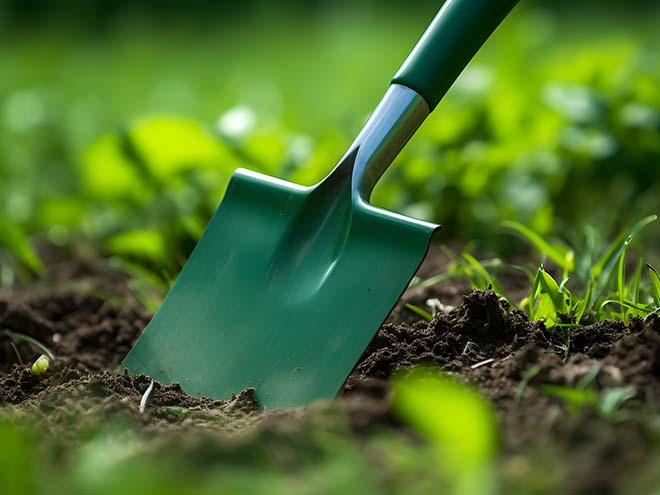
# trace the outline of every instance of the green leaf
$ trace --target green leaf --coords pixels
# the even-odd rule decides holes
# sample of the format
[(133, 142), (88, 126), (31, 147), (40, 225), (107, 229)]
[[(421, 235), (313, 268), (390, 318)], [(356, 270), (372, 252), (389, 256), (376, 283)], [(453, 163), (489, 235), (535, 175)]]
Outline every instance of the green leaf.
[(560, 399), (564, 401), (571, 412), (575, 414), (579, 412), (584, 407), (590, 405), (597, 405), (599, 398), (597, 393), (593, 390), (581, 388), (576, 388), (551, 384), (541, 385), (540, 389), (543, 393)]
[(138, 172), (124, 154), (122, 150), (120, 137), (115, 134), (108, 134), (99, 138), (86, 148), (81, 158), (81, 183), (86, 194), (96, 199), (105, 201), (118, 200), (125, 202), (129, 199), (134, 200), (148, 200), (152, 193), (144, 184)]
[(168, 258), (166, 245), (162, 235), (158, 232), (153, 230), (132, 230), (123, 232), (108, 239), (106, 243), (108, 250), (114, 254), (125, 256), (142, 258), (163, 264), (167, 264), (169, 260)]
[(657, 219), (657, 215), (650, 215), (637, 222), (629, 232), (620, 234), (610, 247), (598, 261), (593, 266), (591, 272), (591, 276), (595, 283), (595, 291), (591, 294), (594, 299), (598, 298), (604, 289), (610, 279), (613, 270), (623, 251), (632, 240), (643, 228)]
[(649, 276), (652, 283), (653, 295), (656, 306), (660, 307), (660, 277), (657, 271), (649, 264), (646, 265), (649, 271)]
[(541, 372), (542, 368), (537, 365), (535, 365), (525, 372), (515, 394), (514, 401), (517, 405), (519, 403), (526, 388), (531, 380), (535, 377)]
[(644, 259), (640, 258), (633, 273), (630, 278), (626, 287), (626, 294), (629, 295), (631, 300), (633, 304), (637, 304), (639, 301), (642, 272), (644, 264)]
[(599, 404), (599, 408), (602, 414), (608, 416), (614, 413), (628, 400), (632, 398), (638, 393), (634, 386), (628, 385), (630, 386), (617, 387), (608, 389), (601, 393)]
[(433, 320), (433, 315), (431, 314), (419, 307), (409, 303), (408, 303), (404, 306), (408, 309), (430, 322)]
[(569, 311), (569, 306), (566, 299), (568, 292), (565, 288), (563, 291), (553, 278), (540, 266), (537, 272), (537, 277), (535, 278), (532, 290), (532, 305), (535, 305), (531, 318), (536, 319), (543, 320), (547, 327), (552, 327), (558, 321), (557, 316), (558, 313), (567, 314)]
[(486, 284), (486, 288), (491, 287), (494, 292), (500, 296), (508, 300), (503, 290), (496, 280), (495, 280), (480, 262), (473, 256), (467, 252), (463, 252), (461, 256), (468, 264), (479, 276), (483, 278)]
[(574, 252), (570, 249), (561, 245), (552, 245), (544, 239), (538, 234), (527, 227), (515, 221), (505, 221), (501, 223), (505, 227), (511, 228), (520, 234), (536, 247), (539, 252), (545, 255), (564, 270), (567, 273), (571, 273), (575, 268)]
[(158, 115), (138, 119), (132, 123), (129, 130), (130, 138), (149, 168), (151, 173), (161, 179), (187, 169), (198, 168), (212, 168), (223, 172), (228, 175), (232, 173), (237, 163), (237, 159), (220, 140), (216, 139), (202, 124), (192, 119), (171, 115)]
[(544, 270), (541, 270), (541, 277), (540, 284), (542, 293), (547, 293), (552, 301), (556, 311), (562, 313), (568, 313), (568, 306), (566, 300), (566, 289), (562, 290), (553, 277)]
[(37, 274), (43, 273), (43, 267), (42, 263), (35, 252), (31, 247), (23, 231), (15, 224), (3, 216), (0, 216), (0, 247), (4, 247), (22, 264)]
[(648, 307), (637, 304), (634, 304), (629, 301), (624, 301), (608, 299), (601, 303), (600, 308), (601, 312), (607, 305), (614, 304), (618, 304), (621, 308), (625, 308), (629, 309), (634, 310), (643, 314), (647, 314), (651, 312), (651, 311)]
[(494, 457), (497, 441), (497, 432), (495, 415), (491, 404), (472, 388), (429, 368), (416, 368), (410, 374), (396, 378), (394, 385), (394, 410), (399, 416), (431, 441), (437, 450), (442, 462), (449, 466), (450, 470), (464, 476), (469, 476), (479, 470)]
[(18, 332), (11, 331), (7, 329), (0, 331), (0, 334), (6, 335), (8, 337), (13, 340), (21, 340), (28, 343), (32, 345), (38, 349), (52, 361), (56, 360), (53, 352), (44, 344), (38, 340), (31, 336)]

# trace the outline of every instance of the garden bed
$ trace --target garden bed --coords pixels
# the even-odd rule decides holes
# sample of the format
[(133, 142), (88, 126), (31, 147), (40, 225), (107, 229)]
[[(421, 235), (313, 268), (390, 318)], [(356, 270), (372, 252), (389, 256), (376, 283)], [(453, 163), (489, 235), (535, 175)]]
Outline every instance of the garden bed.
[[(127, 425), (118, 438), (139, 438), (143, 449), (155, 452), (167, 445), (168, 453), (194, 453), (197, 470), (221, 461), (244, 467), (260, 462), (270, 466), (308, 466), (326, 454), (312, 448), (314, 431), (332, 431), (365, 447), (366, 464), (378, 471), (378, 485), (388, 489), (387, 466), (373, 444), (385, 431), (415, 445), (421, 441), (392, 411), (391, 379), (396, 372), (419, 363), (433, 363), (449, 374), (476, 386), (494, 405), (500, 425), (502, 452), (497, 461), (499, 482), (513, 490), (580, 493), (633, 493), (656, 481), (658, 427), (649, 408), (660, 403), (660, 317), (634, 318), (629, 325), (608, 321), (580, 328), (547, 330), (541, 322), (529, 322), (521, 311), (512, 311), (491, 291), (472, 291), (460, 281), (449, 281), (424, 289), (412, 289), (402, 299), (423, 306), (427, 299), (437, 297), (445, 306), (429, 323), (399, 304), (365, 352), (335, 401), (282, 411), (261, 411), (250, 390), (239, 391), (228, 401), (189, 397), (176, 385), (155, 384), (144, 413), (140, 412), (140, 399), (151, 382), (149, 377), (113, 373), (151, 317), (131, 296), (123, 273), (75, 268), (54, 270), (58, 279), (68, 278), (75, 290), (54, 289), (41, 284), (0, 294), (0, 328), (33, 336), (57, 355), (48, 372), (36, 377), (28, 367), (40, 353), (25, 342), (4, 338), (0, 343), (0, 414), (34, 426), (63, 455), (64, 463), (107, 424)], [(587, 390), (599, 399), (623, 390), (629, 393), (614, 406), (561, 396), (567, 390)], [(422, 268), (421, 274), (437, 273), (448, 261), (435, 251)], [(525, 285), (514, 279), (507, 282), (514, 292)], [(255, 461), (255, 448), (265, 457)]]

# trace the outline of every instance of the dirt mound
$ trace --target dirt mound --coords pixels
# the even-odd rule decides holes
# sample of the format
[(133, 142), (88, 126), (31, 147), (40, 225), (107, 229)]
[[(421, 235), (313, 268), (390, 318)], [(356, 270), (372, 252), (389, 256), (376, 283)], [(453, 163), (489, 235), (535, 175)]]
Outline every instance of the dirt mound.
[[(623, 382), (660, 393), (656, 383), (660, 372), (660, 317), (653, 315), (645, 320), (633, 319), (627, 327), (619, 322), (604, 322), (571, 330), (568, 336), (550, 331), (540, 322), (529, 322), (523, 312), (512, 310), (492, 292), (473, 291), (463, 297), (462, 303), (450, 312), (438, 314), (432, 322), (385, 323), (361, 358), (346, 383), (345, 393), (355, 391), (380, 400), (387, 395), (387, 380), (399, 369), (422, 363), (431, 363), (478, 384), (488, 396), (501, 403), (505, 396), (512, 401), (523, 376), (533, 365), (540, 368), (532, 384), (542, 382), (573, 385), (595, 365), (603, 369), (599, 376), (604, 385)], [(95, 380), (118, 395), (135, 395), (144, 391), (146, 378), (93, 372), (111, 371), (117, 366), (134, 343), (151, 316), (131, 302), (120, 306), (90, 294), (50, 293), (31, 295), (19, 293), (0, 297), (0, 328), (31, 336), (51, 348), (57, 357), (54, 367), (46, 378), (33, 377), (25, 366), (10, 371), (14, 365), (32, 362), (40, 352), (28, 343), (19, 339), (3, 338), (0, 342), (1, 402), (18, 403), (50, 387), (72, 382), (89, 384)], [(198, 399), (187, 398), (177, 387), (178, 405), (186, 405)], [(161, 392), (176, 390), (164, 387)]]
[[(521, 311), (513, 311), (491, 291), (467, 293), (455, 309), (438, 315), (431, 321), (386, 323), (371, 342), (345, 384), (341, 397), (328, 407), (344, 410), (357, 436), (367, 434), (374, 425), (399, 430), (403, 428), (391, 411), (391, 377), (399, 370), (421, 363), (430, 363), (476, 386), (495, 406), (501, 425), (505, 460), (514, 459), (524, 451), (527, 460), (559, 473), (571, 493), (613, 493), (639, 469), (640, 460), (654, 450), (651, 439), (660, 432), (643, 419), (648, 403), (660, 403), (660, 317), (635, 318), (627, 325), (612, 321), (554, 332), (538, 322), (529, 322)], [(0, 340), (0, 407), (4, 413), (38, 423), (49, 431), (75, 444), (85, 431), (93, 430), (100, 418), (126, 418), (147, 432), (191, 428), (203, 431), (243, 431), (247, 424), (267, 423), (280, 432), (319, 412), (313, 408), (262, 414), (251, 390), (243, 391), (226, 402), (189, 396), (178, 386), (155, 383), (145, 413), (139, 411), (140, 400), (152, 381), (149, 377), (112, 374), (151, 317), (134, 302), (117, 304), (90, 293), (37, 293), (21, 291), (11, 295), (0, 295), (0, 328), (34, 337), (52, 349), (57, 358), (46, 375), (32, 376), (28, 366), (41, 352), (25, 341), (5, 336)], [(597, 396), (622, 387), (633, 387), (626, 400), (626, 416), (606, 418), (595, 403), (588, 403), (577, 412), (561, 397), (547, 393), (547, 386), (575, 386), (588, 379), (587, 388)]]
[(520, 311), (508, 312), (505, 303), (492, 292), (474, 291), (464, 297), (460, 306), (448, 313), (438, 315), (431, 323), (419, 322), (412, 324), (385, 324), (364, 353), (352, 376), (357, 378), (372, 377), (388, 377), (399, 368), (425, 362), (441, 365), (446, 370), (459, 370), (489, 359), (501, 358), (520, 348), (527, 343), (537, 341), (549, 347), (549, 340), (544, 325), (539, 322), (531, 323)]

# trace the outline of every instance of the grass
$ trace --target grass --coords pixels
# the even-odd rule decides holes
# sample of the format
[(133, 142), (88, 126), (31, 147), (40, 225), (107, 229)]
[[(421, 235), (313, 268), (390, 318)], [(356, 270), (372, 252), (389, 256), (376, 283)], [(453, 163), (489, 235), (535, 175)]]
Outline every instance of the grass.
[(417, 306), (410, 303), (406, 303), (405, 307), (425, 320), (429, 322), (433, 321), (433, 316), (432, 314)]
[[(631, 228), (622, 232), (609, 244), (596, 245), (592, 242), (585, 242), (588, 249), (582, 250), (568, 246), (562, 242), (552, 242), (527, 227), (512, 221), (504, 222), (503, 226), (517, 233), (535, 249), (541, 258), (541, 264), (534, 270), (521, 266), (507, 265), (498, 258), (480, 262), (472, 255), (466, 252), (456, 255), (451, 250), (443, 248), (452, 261), (446, 273), (431, 277), (425, 280), (415, 279), (410, 286), (429, 286), (455, 278), (465, 278), (473, 288), (482, 290), (491, 289), (514, 307), (526, 311), (530, 320), (541, 320), (549, 327), (574, 327), (607, 319), (619, 320), (627, 323), (632, 316), (645, 317), (660, 310), (660, 278), (656, 270), (640, 256), (636, 259), (632, 274), (627, 274), (626, 266), (632, 262), (627, 255), (631, 244), (643, 229), (657, 220), (657, 215), (649, 215), (638, 222)], [(531, 289), (528, 296), (519, 301), (512, 301), (498, 282), (495, 273), (504, 271), (524, 273), (529, 279)], [(546, 263), (552, 263), (560, 277), (556, 278), (546, 270)], [(421, 308), (410, 308), (422, 316)], [(589, 236), (590, 229), (585, 229), (585, 237)], [(576, 289), (568, 290), (573, 283)]]

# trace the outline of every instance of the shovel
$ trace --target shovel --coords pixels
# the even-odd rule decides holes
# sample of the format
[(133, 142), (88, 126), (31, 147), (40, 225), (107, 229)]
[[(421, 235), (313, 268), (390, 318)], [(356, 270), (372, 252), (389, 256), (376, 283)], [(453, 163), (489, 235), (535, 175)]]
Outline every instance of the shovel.
[(425, 256), (432, 236), (439, 226), (371, 206), (368, 199), (375, 184), (425, 118), (432, 111), (478, 49), (518, 1), (514, 0), (448, 0), (394, 77), (388, 90), (345, 155), (325, 179), (313, 186), (305, 187), (239, 168), (232, 176), (220, 205), (170, 291), (121, 367), (134, 374), (145, 373), (164, 383), (179, 382), (186, 393), (224, 399), (251, 386), (263, 407), (288, 407), (334, 396), (407, 286)]

